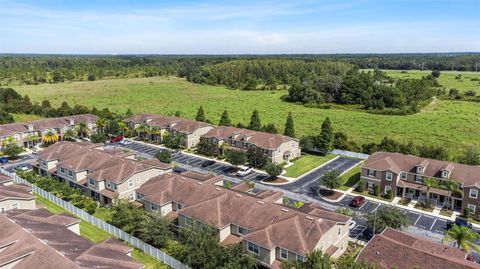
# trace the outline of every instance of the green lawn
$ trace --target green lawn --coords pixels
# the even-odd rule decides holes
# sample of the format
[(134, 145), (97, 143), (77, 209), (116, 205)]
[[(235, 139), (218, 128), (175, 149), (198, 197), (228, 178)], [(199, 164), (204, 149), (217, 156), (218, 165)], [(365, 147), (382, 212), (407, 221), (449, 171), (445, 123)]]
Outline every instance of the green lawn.
[(335, 131), (343, 131), (360, 145), (364, 143), (379, 142), (385, 135), (403, 142), (412, 141), (419, 144), (428, 144), (443, 145), (456, 152), (470, 145), (480, 147), (480, 105), (474, 102), (439, 100), (419, 114), (404, 116), (376, 115), (356, 110), (351, 110), (337, 106), (327, 109), (312, 108), (282, 101), (280, 97), (288, 93), (284, 90), (272, 91), (251, 91), (229, 90), (222, 86), (197, 85), (175, 77), (155, 77), (151, 78), (99, 80), (101, 81), (15, 86), (16, 90), (23, 95), (28, 94), (33, 102), (40, 102), (47, 97), (55, 107), (65, 101), (70, 105), (83, 104), (90, 107), (95, 106), (100, 109), (107, 107), (114, 111), (123, 113), (130, 107), (134, 113), (145, 112), (164, 114), (174, 114), (178, 109), (184, 117), (193, 119), (199, 106), (203, 105), (206, 117), (216, 124), (225, 108), (234, 123), (241, 122), (248, 124), (252, 112), (255, 108), (259, 110), (262, 124), (273, 123), (282, 131), (289, 110), (294, 116), (296, 137), (318, 134), (323, 120), (328, 116), (331, 120)]
[(338, 189), (346, 191), (348, 189), (352, 187), (360, 180), (361, 164), (359, 164), (353, 168), (346, 173), (341, 176), (342, 182), (342, 186)]
[(103, 207), (99, 207), (94, 214), (94, 216), (107, 222), (110, 220), (111, 212), (109, 209)]
[(336, 155), (330, 154), (329, 154), (325, 156), (313, 155), (307, 154), (309, 155), (303, 155), (298, 159), (292, 162), (295, 163), (286, 169), (286, 174), (282, 175), (284, 176), (289, 177), (297, 177), (311, 170), (332, 159), (336, 157)]
[(165, 269), (169, 268), (168, 266), (162, 263), (145, 253), (135, 248), (132, 252), (132, 256), (131, 257), (142, 264), (145, 265), (145, 269)]
[(42, 117), (37, 115), (31, 114), (23, 114), (11, 113), (15, 122), (26, 122), (41, 119)]
[[(452, 88), (456, 88), (462, 92), (468, 90), (473, 90), (480, 94), (480, 81), (473, 81), (470, 79), (476, 78), (480, 79), (480, 72), (469, 72), (447, 71), (440, 71), (441, 73), (439, 78), (437, 79), (439, 83), (447, 89), (447, 91)], [(384, 70), (388, 76), (395, 78), (420, 78), (427, 75), (431, 74), (431, 70), (426, 71), (416, 70), (407, 70), (406, 73), (402, 73), (402, 70)], [(455, 76), (459, 74), (462, 75), (460, 79), (455, 79)]]

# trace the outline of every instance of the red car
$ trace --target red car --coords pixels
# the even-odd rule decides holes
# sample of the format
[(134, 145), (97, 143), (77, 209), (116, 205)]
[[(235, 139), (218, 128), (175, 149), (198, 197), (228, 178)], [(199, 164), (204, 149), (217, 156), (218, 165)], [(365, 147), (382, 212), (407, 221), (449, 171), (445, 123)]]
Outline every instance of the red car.
[(365, 198), (362, 196), (355, 196), (350, 203), (350, 206), (357, 207), (358, 207), (362, 206), (365, 202)]
[(123, 140), (123, 136), (119, 135), (121, 136), (117, 136), (110, 139), (110, 143), (114, 143), (119, 142)]

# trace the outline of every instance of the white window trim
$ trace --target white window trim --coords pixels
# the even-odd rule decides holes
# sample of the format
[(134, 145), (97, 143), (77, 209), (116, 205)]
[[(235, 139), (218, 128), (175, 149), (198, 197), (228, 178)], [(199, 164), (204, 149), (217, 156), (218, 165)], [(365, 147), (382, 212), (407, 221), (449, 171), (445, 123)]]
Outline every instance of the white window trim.
[[(470, 204), (469, 203), (467, 207), (471, 210), (471, 212), (473, 215), (476, 211), (476, 205)], [(472, 208), (473, 206), (473, 210)]]
[[(260, 247), (257, 245), (251, 242), (248, 242), (247, 240), (247, 251), (256, 255), (259, 255), (260, 253)], [(250, 246), (252, 246), (252, 250), (250, 250)], [(256, 250), (258, 251), (255, 251)]]
[(11, 206), (12, 211), (14, 209), (19, 209), (19, 204), (17, 203), (12, 203)]
[(369, 169), (368, 168), (367, 175), (369, 177), (374, 177), (375, 175), (375, 170)]
[(393, 180), (393, 173), (389, 172), (386, 172), (386, 180), (391, 181)]
[[(284, 260), (288, 260), (288, 250), (283, 248), (280, 248), (280, 259)], [(284, 250), (286, 255), (284, 258), (282, 255)]]
[(384, 191), (385, 195), (386, 194), (388, 190), (392, 190), (392, 187), (390, 186), (385, 186)]
[(128, 188), (133, 188), (134, 186), (134, 180), (133, 179), (129, 179), (128, 182)]
[(448, 178), (449, 172), (447, 171), (442, 171), (442, 178)]
[(418, 173), (422, 174), (423, 172), (423, 167), (419, 166), (417, 168), (417, 173)]
[[(469, 194), (469, 198), (472, 198), (477, 199), (478, 197), (478, 190), (474, 189), (470, 189)], [(472, 192), (473, 191), (475, 191), (475, 195), (473, 197)]]
[[(94, 186), (95, 186), (95, 180), (91, 178), (88, 179), (88, 184)], [(93, 180), (93, 184), (92, 182)]]
[(401, 175), (401, 179), (407, 179), (407, 174), (404, 172), (402, 172)]

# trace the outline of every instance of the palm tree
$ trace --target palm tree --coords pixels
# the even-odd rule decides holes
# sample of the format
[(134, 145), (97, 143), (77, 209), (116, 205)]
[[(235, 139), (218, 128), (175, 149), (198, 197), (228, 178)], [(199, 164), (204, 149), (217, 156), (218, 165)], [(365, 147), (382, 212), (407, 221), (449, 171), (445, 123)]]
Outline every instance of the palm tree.
[(17, 144), (17, 140), (12, 136), (7, 137), (5, 140), (2, 141), (3, 146), (5, 146), (9, 144)]
[(480, 247), (479, 247), (473, 242), (476, 240), (480, 239), (480, 235), (475, 232), (473, 232), (470, 228), (463, 226), (461, 226), (453, 225), (451, 229), (447, 231), (446, 236), (442, 239), (442, 243), (444, 241), (455, 241), (458, 248), (461, 248), (467, 252), (470, 252), (470, 248), (472, 248), (476, 251), (478, 252), (480, 251)]
[(72, 129), (68, 129), (68, 131), (67, 129), (63, 135), (63, 140), (72, 141), (76, 138), (77, 134), (77, 132), (76, 132)]
[(427, 187), (426, 194), (426, 203), (425, 203), (427, 207), (430, 205), (430, 188), (436, 184), (436, 180), (432, 178), (425, 178), (423, 182), (426, 187)]
[(126, 123), (122, 121), (119, 121), (118, 124), (119, 130), (122, 135), (123, 135), (128, 131), (128, 127)]
[(104, 133), (106, 125), (107, 125), (107, 121), (104, 119), (98, 119), (96, 123), (96, 126), (99, 132), (100, 133)]
[(161, 134), (161, 130), (160, 127), (156, 126), (152, 126), (150, 129), (149, 133), (152, 135), (152, 140), (156, 142), (157, 138)]
[(80, 122), (76, 128), (77, 132), (80, 137), (85, 137), (85, 135), (88, 135), (89, 131), (89, 130), (86, 123), (84, 122)]
[(45, 144), (50, 145), (48, 144), (53, 144), (57, 142), (59, 138), (57, 133), (55, 131), (51, 130), (49, 130), (42, 136), (42, 140)]
[(140, 134), (144, 134), (148, 133), (148, 132), (150, 128), (146, 124), (142, 124), (140, 125), (135, 129), (139, 137), (140, 136), (142, 135)]
[(444, 183), (446, 188), (449, 190), (447, 200), (450, 205), (450, 208), (453, 209), (453, 203), (452, 194), (458, 189), (458, 185), (455, 182), (451, 181), (445, 181)]

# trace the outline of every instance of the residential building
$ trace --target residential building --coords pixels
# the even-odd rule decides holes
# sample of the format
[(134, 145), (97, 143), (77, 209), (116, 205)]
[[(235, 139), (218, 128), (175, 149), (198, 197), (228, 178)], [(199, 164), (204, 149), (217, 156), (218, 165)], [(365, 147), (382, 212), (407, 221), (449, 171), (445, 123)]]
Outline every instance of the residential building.
[[(439, 207), (448, 207), (453, 209), (462, 211), (466, 208), (470, 208), (472, 213), (479, 217), (480, 211), (480, 167), (461, 164), (445, 161), (436, 160), (398, 153), (377, 152), (370, 156), (364, 163), (362, 167), (361, 176), (362, 181), (366, 188), (372, 190), (376, 184), (379, 186), (382, 193), (392, 190), (393, 195), (421, 200), (429, 199), (431, 203), (435, 204)], [(430, 187), (425, 185), (426, 180), (430, 183)], [(427, 190), (429, 194), (427, 198)]]
[(120, 149), (111, 148), (107, 148), (100, 144), (65, 142), (67, 141), (63, 141), (50, 146), (39, 153), (38, 158), (38, 163), (33, 166), (34, 170), (40, 175), (54, 177), (74, 188), (80, 188), (88, 195), (103, 204), (109, 204), (115, 199), (127, 198), (132, 201), (135, 200), (134, 191), (149, 179), (167, 172), (171, 172), (171, 165), (163, 163), (155, 159), (145, 160), (136, 160), (134, 154)]
[(404, 232), (390, 228), (386, 228), (383, 233), (375, 235), (361, 251), (357, 258), (358, 262), (374, 263), (380, 268), (391, 269), (389, 268), (408, 269), (414, 268), (431, 269), (479, 269), (480, 265), (467, 260), (467, 253), (461, 249), (436, 242)]
[(20, 184), (12, 184), (4, 185), (0, 184), (0, 213), (10, 210), (21, 209), (36, 209), (35, 198), (30, 187)]
[[(180, 117), (165, 116), (142, 113), (125, 119), (125, 122), (130, 129), (135, 130), (140, 138), (160, 143), (163, 143), (163, 137), (167, 132), (175, 137), (180, 135), (184, 137), (183, 146), (187, 148), (193, 148), (198, 144), (202, 135), (215, 127), (210, 124), (202, 122), (180, 118)], [(143, 125), (146, 128), (138, 128)]]
[(48, 132), (53, 131), (58, 134), (60, 140), (62, 139), (63, 135), (67, 130), (76, 128), (79, 123), (85, 123), (90, 133), (96, 133), (96, 121), (98, 120), (98, 116), (91, 114), (81, 114), (77, 115), (63, 117), (42, 119), (34, 121), (21, 123), (15, 123), (0, 125), (0, 145), (4, 145), (10, 143), (15, 143), (26, 148), (31, 148), (42, 143), (42, 136)]
[(132, 249), (115, 239), (110, 238), (95, 244), (79, 235), (79, 220), (64, 213), (55, 215), (44, 209), (34, 210), (12, 210), (5, 213), (0, 213), (0, 269), (13, 268), (18, 269), (44, 269), (59, 268), (66, 269), (99, 268), (138, 269), (145, 267), (130, 257)]
[(267, 158), (274, 163), (282, 163), (301, 156), (301, 151), (298, 140), (287, 136), (262, 132), (239, 128), (223, 126), (219, 126), (202, 135), (202, 139), (206, 139), (207, 142), (215, 145), (217, 154), (221, 154), (224, 149), (230, 149), (246, 151), (251, 147), (262, 149)]
[(227, 189), (223, 187), (224, 183), (221, 177), (188, 172), (181, 174), (167, 173), (149, 180), (136, 191), (137, 200), (144, 204), (144, 209), (160, 212), (180, 227), (187, 226), (197, 223), (211, 227), (218, 235), (219, 242), (223, 245), (239, 243), (263, 265), (272, 268), (278, 268), (282, 260), (305, 260), (306, 254), (314, 250), (320, 250), (334, 258), (339, 257), (348, 247), (349, 217), (326, 210), (312, 204), (305, 205), (299, 209), (284, 206), (281, 201), (283, 196), (281, 192), (255, 190), (245, 182)]

